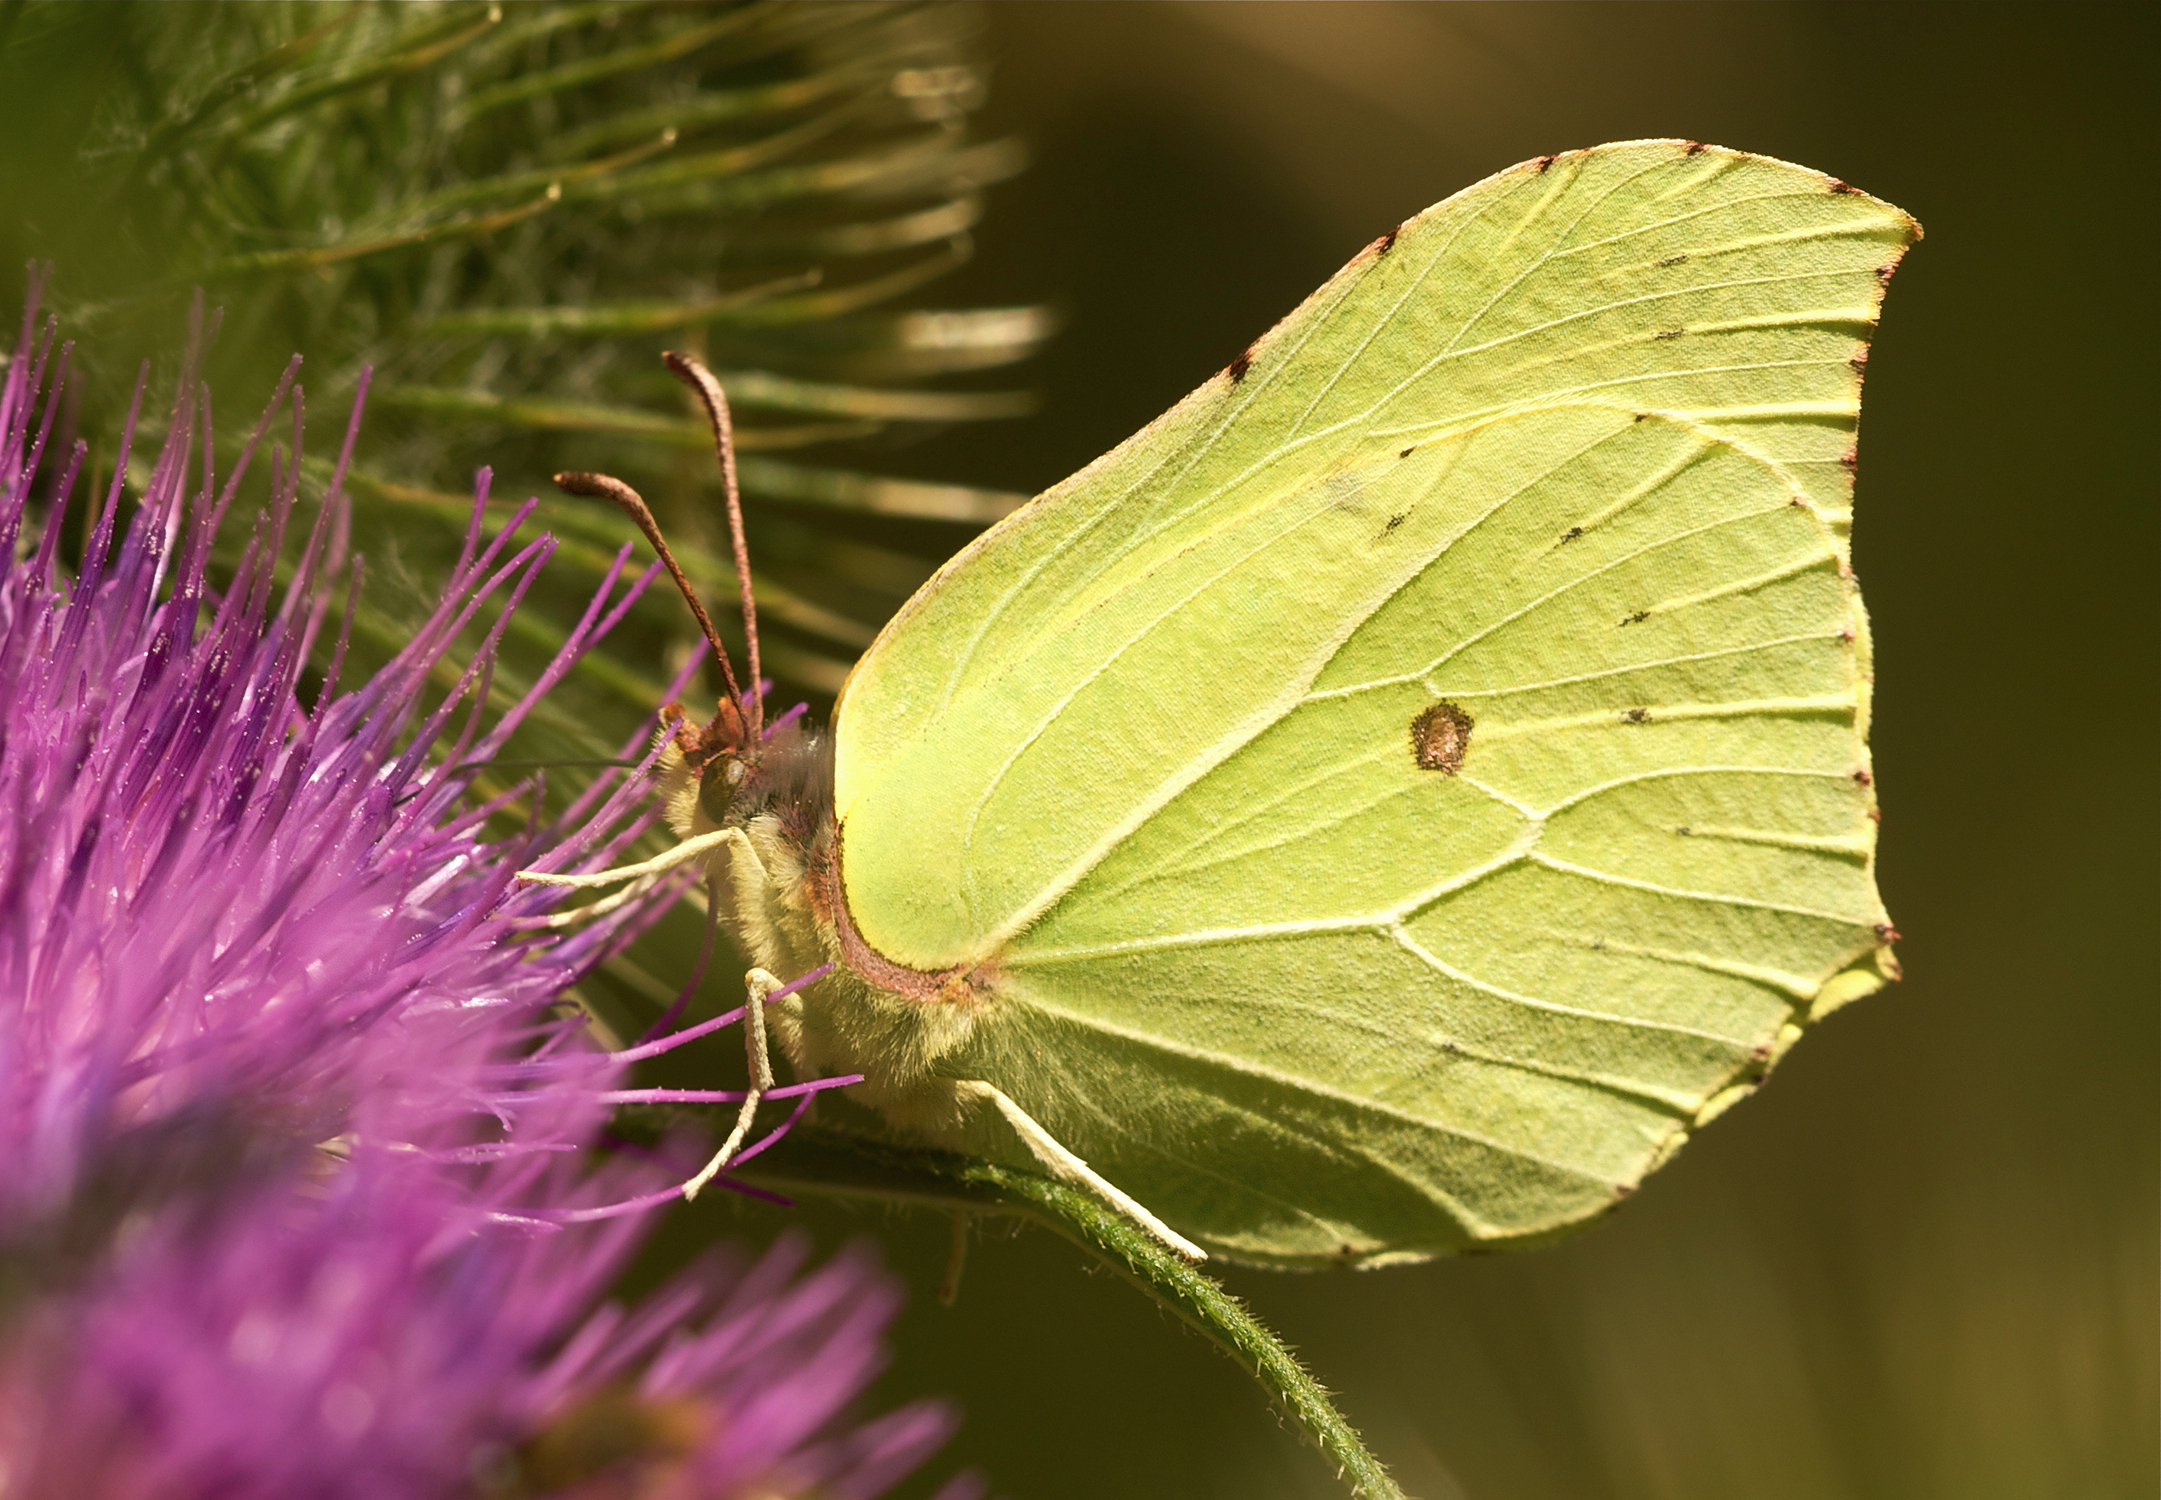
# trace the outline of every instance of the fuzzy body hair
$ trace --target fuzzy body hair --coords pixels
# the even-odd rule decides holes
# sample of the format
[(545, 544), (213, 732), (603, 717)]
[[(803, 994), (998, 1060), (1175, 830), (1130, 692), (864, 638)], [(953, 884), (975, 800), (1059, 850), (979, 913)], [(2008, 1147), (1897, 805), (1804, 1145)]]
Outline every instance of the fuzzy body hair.
[(832, 963), (832, 974), (771, 1007), (768, 1023), (800, 1079), (859, 1072), (865, 1080), (848, 1090), (853, 1101), (873, 1109), (891, 1126), (950, 1149), (967, 1149), (966, 1106), (936, 1064), (965, 1046), (996, 998), (987, 990), (924, 1001), (880, 989), (849, 967), (831, 907), (840, 895), (829, 745), (817, 736), (774, 745), (721, 824), (712, 819), (701, 797), (700, 777), (674, 743), (666, 744), (656, 768), (664, 818), (685, 840), (729, 825), (743, 831), (745, 844), (726, 843), (707, 855), (706, 888), (720, 922), (750, 963), (786, 978)]

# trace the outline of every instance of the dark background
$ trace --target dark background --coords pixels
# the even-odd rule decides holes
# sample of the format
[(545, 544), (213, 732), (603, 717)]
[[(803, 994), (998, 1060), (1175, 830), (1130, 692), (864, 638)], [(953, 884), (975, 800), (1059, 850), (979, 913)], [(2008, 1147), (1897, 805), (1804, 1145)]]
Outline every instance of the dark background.
[[(990, 9), (996, 77), (987, 127), (1025, 134), (1037, 164), (994, 194), (975, 266), (942, 288), (954, 306), (1053, 299), (1071, 322), (1036, 370), (1047, 412), (1032, 421), (947, 435), (895, 461), (929, 475), (1035, 491), (1116, 443), (1223, 364), (1379, 232), (1472, 181), (1531, 156), (1608, 140), (1682, 135), (1806, 163), (1901, 205), (1928, 231), (1896, 278), (1868, 372), (1855, 554), (1875, 625), (1879, 678), (1874, 740), (1885, 816), (1880, 872), (1909, 978), (1832, 1021), (1784, 1064), (1772, 1086), (1697, 1140), (1614, 1219), (1555, 1250), (1354, 1275), (1231, 1274), (1229, 1284), (1296, 1345), (1416, 1497), (2094, 1497), (2156, 1493), (2156, 338), (2155, 23), (2143, 7), (1949, 5), (1004, 5)], [(1231, 1363), (1047, 1233), (984, 1234), (955, 1309), (932, 1301), (946, 1250), (945, 1221), (805, 1209), (822, 1240), (875, 1231), (912, 1286), (887, 1392), (955, 1394), (970, 1419), (951, 1451), (1013, 1497), (1321, 1496), (1339, 1492)], [(710, 1224), (769, 1233), (773, 1210), (726, 1208)]]

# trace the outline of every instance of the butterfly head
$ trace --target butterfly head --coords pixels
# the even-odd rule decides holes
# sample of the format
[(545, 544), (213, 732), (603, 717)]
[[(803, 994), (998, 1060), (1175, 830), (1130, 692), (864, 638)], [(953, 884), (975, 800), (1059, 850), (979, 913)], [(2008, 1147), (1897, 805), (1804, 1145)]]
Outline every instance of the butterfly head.
[(749, 737), (747, 717), (739, 703), (725, 696), (720, 699), (713, 718), (703, 725), (695, 724), (681, 704), (670, 703), (662, 711), (663, 731), (671, 740), (670, 772), (696, 784), (696, 805), (710, 826), (723, 826), (740, 793), (755, 779), (762, 747)]
[(762, 813), (775, 810), (804, 828), (788, 830), (801, 843), (815, 830), (817, 810), (831, 801), (820, 793), (830, 782), (828, 747), (821, 737), (804, 729), (801, 706), (779, 716), (751, 738), (749, 717), (740, 704), (722, 698), (713, 720), (697, 726), (679, 704), (663, 709), (664, 732), (671, 740), (660, 767), (664, 798), (671, 808), (670, 821), (684, 834), (729, 826), (744, 826)]

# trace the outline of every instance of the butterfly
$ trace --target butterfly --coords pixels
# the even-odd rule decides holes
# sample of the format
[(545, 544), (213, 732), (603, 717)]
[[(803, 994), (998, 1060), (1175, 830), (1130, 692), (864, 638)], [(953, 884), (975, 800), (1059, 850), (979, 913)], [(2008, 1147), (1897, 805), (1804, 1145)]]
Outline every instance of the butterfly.
[[(675, 723), (659, 771), (676, 850), (584, 885), (701, 860), (716, 915), (752, 959), (753, 1069), (770, 1087), (763, 1016), (802, 1075), (856, 1074), (849, 1124), (1041, 1171), (1090, 1189), (1182, 1253), (1267, 1265), (1376, 1264), (1542, 1241), (1607, 1212), (1700, 1127), (1749, 1091), (1813, 1021), (1898, 975), (1873, 869), (1877, 810), (1869, 757), (1870, 635), (1848, 556), (1860, 383), (1888, 278), (1920, 227), (1899, 210), (1806, 167), (1665, 139), (1546, 156), (1490, 177), (1390, 230), (1177, 407), (976, 539), (898, 612), (851, 673), (826, 733), (766, 725), (700, 610), (729, 686), (709, 724)], [(724, 393), (695, 360), (667, 357), (712, 415), (745, 580)], [(615, 480), (564, 477), (642, 513)]]

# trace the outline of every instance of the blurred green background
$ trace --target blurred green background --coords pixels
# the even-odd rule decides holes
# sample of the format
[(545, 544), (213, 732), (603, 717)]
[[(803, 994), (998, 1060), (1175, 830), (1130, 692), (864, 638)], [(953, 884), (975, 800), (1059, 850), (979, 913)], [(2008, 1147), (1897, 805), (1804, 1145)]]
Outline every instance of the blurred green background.
[[(952, 435), (906, 455), (924, 473), (1034, 491), (1113, 445), (1210, 374), (1380, 231), (1479, 177), (1534, 155), (1613, 139), (1683, 135), (1808, 163), (1905, 207), (1928, 231), (1896, 277), (1868, 371), (1855, 553), (1876, 629), (1883, 889), (1902, 934), (1906, 982), (1838, 1016), (1608, 1222), (1550, 1251), (1361, 1274), (1227, 1278), (1300, 1351), (1416, 1497), (2100, 1497), (2156, 1494), (2156, 366), (2155, 26), (2149, 9), (2071, 5), (1072, 5), (991, 7), (989, 120), (1031, 140), (1033, 167), (993, 193), (976, 263), (944, 289), (958, 303), (1057, 299), (1070, 322), (1035, 368), (1047, 397), (1041, 417)], [(947, 1226), (922, 1217), (872, 1221), (915, 1286), (892, 1387), (953, 1391), (970, 1409), (957, 1449), (1013, 1497), (1327, 1496), (1336, 1490), (1227, 1361), (1045, 1233), (978, 1242), (956, 1308), (934, 1304)]]
[[(1876, 629), (1883, 881), (1909, 978), (1836, 1019), (1599, 1228), (1550, 1251), (1359, 1274), (1226, 1278), (1307, 1360), (1415, 1497), (2110, 1497), (2157, 1493), (2157, 1300), (2156, 588), (2155, 23), (2146, 9), (2097, 5), (1001, 4), (957, 23), (941, 7), (791, 6), (770, 26), (898, 28), (877, 45), (951, 96), (901, 124), (950, 134), (934, 188), (961, 211), (865, 275), (931, 247), (961, 269), (910, 297), (954, 309), (1056, 307), (1065, 331), (1018, 371), (988, 368), (1032, 349), (1044, 324), (1023, 316), (979, 364), (886, 364), (718, 320), (695, 325), (717, 357), (827, 382), (943, 376), (966, 392), (1039, 388), (1040, 414), (1011, 422), (858, 421), (853, 470), (1033, 493), (1115, 444), (1221, 366), (1381, 231), (1460, 187), (1530, 156), (1621, 138), (1682, 135), (1804, 162), (1901, 205), (1929, 232), (1898, 273), (1868, 371), (1855, 552)], [(761, 1237), (803, 1223), (829, 1245), (873, 1233), (912, 1288), (880, 1395), (953, 1394), (969, 1422), (913, 1496), (967, 1462), (1009, 1497), (1323, 1497), (1340, 1492), (1229, 1361), (1049, 1233), (982, 1230), (955, 1307), (938, 1306), (947, 1221), (810, 1203), (788, 1213), (713, 1195), (669, 1222), (656, 1261), (722, 1233)], [(437, 391), (501, 389), (508, 369), (559, 399), (669, 407), (645, 346), (472, 345), (428, 323), (465, 276), (498, 306), (608, 295), (608, 256), (648, 253), (661, 234), (620, 213), (563, 252), (545, 217), (466, 256), (382, 263), (375, 300), (337, 303), (339, 317), (389, 320), (354, 333), (298, 291), (267, 312), (229, 285), (234, 360), (287, 340), (342, 339), (318, 398), (317, 452), (352, 348), (398, 333), (405, 379)], [(973, 534), (958, 524), (835, 512), (754, 493), (753, 541), (777, 582), (860, 623), (892, 605), (918, 561)], [(604, 459), (606, 424), (565, 427), (386, 403), (369, 432), (397, 436), (396, 476), (455, 492), (471, 462), (493, 458), (520, 499), (557, 453)], [(742, 212), (704, 280), (665, 262), (623, 296), (719, 299), (832, 255), (878, 203), (833, 197), (752, 255), (774, 212)], [(51, 186), (69, 123), (22, 104), (0, 180)], [(778, 631), (808, 663), (789, 687), (835, 681), (848, 624), (802, 610)], [(775, 395), (764, 438), (777, 453), (847, 437), (806, 427), (818, 401), (876, 405), (860, 392)], [(650, 675), (680, 617), (658, 598), (626, 634), (622, 661)], [(694, 434), (656, 473), (686, 514), (711, 498)], [(501, 115), (488, 171), (516, 169), (524, 116)], [(0, 246), (40, 245), (22, 198), (0, 208)], [(977, 141), (1025, 138), (1034, 162), (967, 153), (958, 118)], [(743, 89), (795, 76), (744, 51)], [(134, 344), (104, 351), (106, 386), (123, 387)], [(521, 254), (570, 279), (520, 288)], [(868, 56), (834, 46), (817, 65), (836, 78)], [(685, 912), (661, 936), (679, 957), (698, 927)], [(227, 381), (219, 398), (228, 423), (257, 397)], [(112, 88), (90, 65), (55, 91)], [(666, 32), (672, 7), (621, 8)], [(987, 103), (963, 74), (989, 60)], [(26, 11), (0, 0), (0, 38)], [(614, 7), (563, 8), (598, 26)]]

